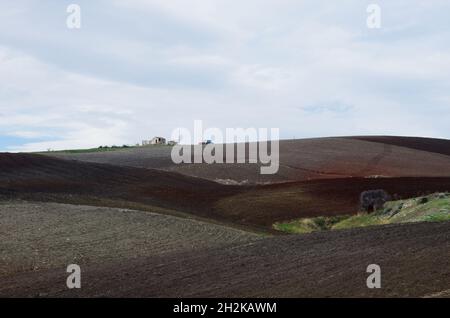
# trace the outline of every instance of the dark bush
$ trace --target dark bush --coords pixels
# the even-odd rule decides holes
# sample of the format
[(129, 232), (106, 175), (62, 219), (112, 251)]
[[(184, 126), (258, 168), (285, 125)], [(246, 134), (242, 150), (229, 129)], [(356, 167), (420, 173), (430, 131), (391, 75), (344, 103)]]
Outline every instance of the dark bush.
[(367, 212), (373, 212), (382, 208), (387, 201), (391, 200), (391, 196), (385, 191), (381, 189), (377, 189), (379, 190), (370, 190), (362, 192), (360, 196), (360, 205), (361, 209)]

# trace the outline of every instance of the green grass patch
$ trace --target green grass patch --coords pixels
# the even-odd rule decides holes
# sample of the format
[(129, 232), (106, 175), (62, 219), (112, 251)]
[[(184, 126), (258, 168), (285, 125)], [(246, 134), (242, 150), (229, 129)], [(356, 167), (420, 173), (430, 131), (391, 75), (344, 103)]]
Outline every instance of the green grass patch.
[(356, 215), (325, 217), (304, 218), (285, 222), (278, 222), (273, 225), (274, 229), (289, 233), (297, 234), (310, 233), (316, 231), (335, 230), (395, 223), (422, 222), (433, 222), (450, 221), (450, 194), (446, 193), (439, 193), (417, 198), (387, 202), (382, 210), (370, 214), (364, 213)]
[(438, 213), (431, 215), (426, 216), (424, 219), (424, 221), (433, 222), (439, 222), (446, 221), (450, 221), (450, 214), (447, 210), (447, 212)]
[(136, 148), (138, 146), (129, 146), (123, 145), (125, 146), (102, 146), (97, 148), (81, 149), (58, 150), (54, 151), (50, 150), (43, 152), (38, 152), (41, 153), (66, 153), (70, 154), (85, 153), (90, 153), (105, 152), (121, 150), (126, 149)]
[(289, 233), (298, 234), (310, 233), (316, 231), (320, 231), (332, 229), (334, 225), (348, 218), (350, 216), (334, 216), (332, 217), (325, 217), (305, 218), (288, 222), (282, 222), (274, 224), (274, 228), (281, 231)]
[(334, 229), (343, 229), (357, 227), (372, 226), (376, 225), (387, 224), (388, 222), (382, 218), (380, 217), (368, 214), (359, 214), (361, 215), (352, 216), (347, 218), (336, 224), (331, 228)]

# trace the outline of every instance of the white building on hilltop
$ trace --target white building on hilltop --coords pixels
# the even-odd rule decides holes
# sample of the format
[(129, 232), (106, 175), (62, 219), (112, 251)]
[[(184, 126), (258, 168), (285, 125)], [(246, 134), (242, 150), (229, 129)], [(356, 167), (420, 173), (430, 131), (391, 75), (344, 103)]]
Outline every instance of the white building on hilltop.
[(162, 145), (166, 144), (166, 140), (165, 138), (156, 136), (150, 140), (143, 140), (142, 143), (143, 146), (152, 145), (157, 145), (161, 144)]

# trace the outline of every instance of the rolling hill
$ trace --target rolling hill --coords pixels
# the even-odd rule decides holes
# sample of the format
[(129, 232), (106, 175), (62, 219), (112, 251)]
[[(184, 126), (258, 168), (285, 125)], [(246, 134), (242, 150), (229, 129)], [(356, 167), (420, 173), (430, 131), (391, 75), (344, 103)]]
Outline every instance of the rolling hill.
[[(280, 143), (280, 169), (277, 175), (259, 175), (259, 165), (241, 164), (190, 164), (174, 165), (170, 159), (170, 147), (143, 147), (97, 152), (51, 152), (43, 154), (0, 153), (0, 224), (3, 245), (0, 269), (2, 296), (113, 297), (127, 296), (164, 297), (300, 297), (323, 296), (346, 297), (423, 296), (446, 295), (450, 289), (449, 223), (394, 224), (346, 230), (327, 231), (301, 235), (288, 235), (273, 229), (273, 223), (311, 217), (353, 215), (359, 211), (359, 194), (365, 190), (384, 189), (397, 199), (405, 199), (430, 193), (450, 191), (450, 157), (447, 152), (450, 141), (402, 137), (342, 137), (284, 141)], [(66, 274), (64, 266), (68, 262), (79, 262), (83, 267), (83, 288), (78, 291), (67, 290), (64, 285)], [(373, 263), (381, 264), (383, 272), (383, 289), (371, 290), (365, 286), (366, 266)]]
[(170, 158), (171, 146), (142, 147), (104, 152), (78, 153), (51, 152), (46, 155), (89, 162), (135, 167), (158, 169), (176, 172), (187, 175), (224, 183), (251, 184), (280, 183), (294, 181), (304, 181), (318, 179), (333, 179), (338, 178), (379, 176), (390, 177), (450, 177), (450, 158), (448, 154), (450, 147), (450, 140), (422, 138), (388, 137), (344, 137), (340, 138), (320, 138), (280, 141), (280, 167), (278, 173), (274, 175), (260, 175), (260, 164), (174, 164)]
[(368, 178), (354, 177), (331, 179), (318, 179), (306, 181), (240, 186), (223, 184), (170, 171), (103, 164), (56, 158), (33, 154), (0, 154), (0, 195), (7, 198), (116, 207), (132, 208), (181, 216), (198, 218), (245, 228), (251, 230), (273, 232), (272, 223), (305, 217), (353, 214), (358, 213), (360, 192), (367, 190), (382, 188), (399, 198), (413, 197), (425, 193), (448, 191), (450, 187), (450, 177), (408, 177)]
[[(163, 255), (130, 259), (117, 259), (113, 262), (92, 263), (83, 267), (82, 289), (69, 291), (64, 284), (67, 276), (63, 267), (59, 267), (23, 273), (3, 278), (0, 288), (0, 295), (12, 297), (211, 297), (429, 297), (445, 295), (450, 289), (450, 222), (380, 226), (376, 227), (273, 237), (224, 246), (170, 253)], [(374, 263), (380, 265), (382, 273), (382, 289), (370, 289), (366, 287), (367, 266)]]

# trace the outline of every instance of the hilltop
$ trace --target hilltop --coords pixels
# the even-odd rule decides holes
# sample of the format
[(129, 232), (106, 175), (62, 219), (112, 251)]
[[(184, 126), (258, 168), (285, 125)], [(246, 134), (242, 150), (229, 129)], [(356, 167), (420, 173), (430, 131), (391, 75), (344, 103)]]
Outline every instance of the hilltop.
[(47, 155), (67, 159), (132, 167), (154, 169), (176, 172), (189, 176), (197, 177), (227, 184), (261, 184), (328, 179), (359, 177), (369, 178), (382, 177), (450, 177), (450, 140), (426, 138), (385, 136), (372, 136), (370, 137), (339, 137), (286, 140), (280, 140), (280, 167), (278, 173), (273, 175), (260, 175), (260, 164), (174, 164), (171, 159), (171, 147), (151, 146), (126, 149), (119, 149), (112, 151), (67, 153), (44, 153)]

